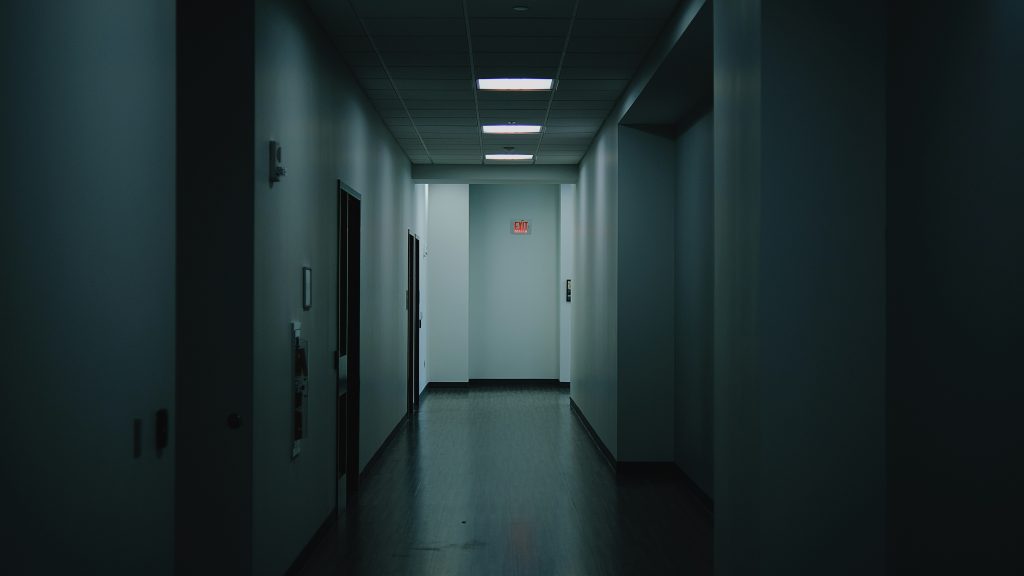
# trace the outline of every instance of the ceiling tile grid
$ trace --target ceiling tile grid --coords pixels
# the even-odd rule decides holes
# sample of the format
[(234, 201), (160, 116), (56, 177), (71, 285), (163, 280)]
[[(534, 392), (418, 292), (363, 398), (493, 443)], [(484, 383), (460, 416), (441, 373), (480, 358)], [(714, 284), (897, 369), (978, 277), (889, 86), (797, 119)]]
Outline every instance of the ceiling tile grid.
[[(401, 146), (414, 164), (468, 164), (495, 163), (484, 159), (484, 154), (510, 152), (534, 155), (534, 164), (578, 164), (679, 0), (417, 0), (307, 0), (312, 9), (332, 37), (361, 86)], [(475, 79), (490, 77), (539, 77), (556, 79), (555, 90), (538, 92), (492, 92), (476, 90)], [(543, 124), (542, 134), (516, 135), (481, 134), (481, 124)]]

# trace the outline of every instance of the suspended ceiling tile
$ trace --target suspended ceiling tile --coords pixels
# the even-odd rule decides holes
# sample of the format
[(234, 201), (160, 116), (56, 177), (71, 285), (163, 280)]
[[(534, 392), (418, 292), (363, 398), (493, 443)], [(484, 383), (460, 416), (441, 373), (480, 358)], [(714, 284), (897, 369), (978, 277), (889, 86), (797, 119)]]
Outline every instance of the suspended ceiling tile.
[[(553, 53), (560, 54), (564, 46), (565, 41), (564, 34), (549, 36), (543, 36), (535, 34), (512, 39), (517, 54), (542, 53)], [(474, 33), (472, 40), (474, 52), (480, 55), (491, 53), (509, 54), (510, 40), (508, 36), (483, 36)]]
[(421, 123), (420, 120), (458, 118), (471, 118), (475, 120), (477, 116), (477, 111), (471, 106), (459, 108), (451, 108), (443, 110), (409, 110), (409, 113), (417, 123)]
[(563, 154), (561, 155), (577, 153), (582, 149), (586, 147), (586, 145), (570, 145), (552, 144), (548, 142), (546, 137), (540, 148), (540, 153), (551, 154)]
[(651, 19), (622, 19), (618, 20), (606, 19), (598, 19), (582, 20), (578, 19), (573, 30), (573, 36), (605, 37), (628, 36), (655, 37), (663, 24), (663, 20)]
[(456, 149), (462, 150), (479, 151), (481, 146), (478, 139), (468, 139), (464, 140), (454, 139), (455, 140), (423, 138), (423, 142), (427, 145), (429, 149), (435, 151), (446, 150), (450, 151)]
[[(467, 101), (471, 103), (474, 101), (472, 90), (467, 88), (461, 90), (439, 89), (405, 90), (401, 91), (402, 98), (407, 101), (416, 100), (429, 100), (447, 102)], [(389, 88), (386, 90), (378, 90), (366, 88), (368, 94), (371, 98), (382, 97), (392, 97), (395, 95), (394, 90)]]
[[(427, 68), (456, 66), (468, 68), (470, 63), (468, 50), (454, 51), (426, 51), (418, 51), (382, 52), (381, 56), (385, 64), (390, 68), (394, 67)], [(374, 63), (379, 63), (376, 54), (374, 54)], [(356, 65), (351, 59), (349, 64)]]
[(555, 97), (552, 103), (551, 108), (553, 113), (559, 110), (599, 110), (607, 113), (614, 104), (614, 99), (602, 100), (581, 100), (563, 99), (556, 93)]
[(642, 60), (643, 54), (638, 52), (610, 52), (603, 53), (570, 52), (566, 54), (563, 66), (567, 68), (597, 68), (623, 70), (630, 76)]
[(477, 121), (475, 117), (462, 117), (451, 116), (447, 117), (425, 118), (415, 119), (415, 125), (420, 127), (437, 126), (469, 126), (474, 127), (478, 126)]
[(477, 164), (481, 163), (482, 157), (478, 154), (474, 155), (440, 155), (432, 156), (434, 164)]
[(551, 93), (547, 91), (523, 92), (500, 92), (478, 91), (478, 98), (481, 103), (487, 102), (492, 103), (507, 103), (511, 108), (523, 102), (543, 102), (545, 105), (551, 98)]
[[(517, 152), (538, 154), (537, 163), (578, 163), (655, 38), (677, 0), (579, 0), (579, 15), (567, 40), (575, 0), (467, 0), (470, 38), (462, 0), (354, 0), (355, 12), (350, 9), (348, 0), (308, 0), (334, 39), (361, 86), (413, 163), (481, 163), (481, 153), (501, 152), (509, 145)], [(472, 79), (484, 77), (557, 77), (557, 90), (541, 92), (476, 92)], [(545, 123), (543, 135), (482, 135), (480, 123)], [(527, 12), (512, 11), (515, 4), (530, 6)]]
[(663, 19), (668, 17), (677, 4), (679, 0), (629, 0), (624, 11), (623, 0), (581, 0), (578, 11), (577, 17), (588, 19), (598, 18), (609, 19), (617, 19), (622, 17), (625, 12), (631, 17), (637, 18)]
[(566, 94), (576, 91), (599, 92), (610, 92), (618, 95), (625, 88), (629, 81), (629, 77), (621, 78), (564, 78), (559, 81), (559, 92)]
[(473, 37), (496, 36), (508, 38), (514, 42), (525, 42), (530, 36), (559, 36), (564, 38), (569, 28), (570, 18), (543, 18), (521, 19), (493, 18), (471, 18), (470, 25), (470, 31)]
[(574, 165), (579, 164), (582, 158), (582, 154), (578, 155), (550, 157), (546, 155), (538, 155), (535, 160), (536, 164), (547, 165), (566, 165), (564, 164)]
[(388, 70), (393, 78), (397, 80), (459, 80), (472, 89), (473, 83), (470, 67), (466, 66), (409, 67), (389, 66)]
[(654, 37), (645, 35), (641, 36), (616, 36), (612, 37), (602, 36), (581, 36), (574, 33), (570, 41), (568, 49), (569, 54), (582, 54), (587, 53), (592, 54), (625, 53), (636, 54), (641, 58), (653, 41)]
[(400, 36), (413, 37), (448, 36), (465, 38), (465, 22), (460, 13), (458, 17), (444, 18), (376, 18), (370, 19), (364, 18), (363, 22), (369, 35), (375, 39)]
[[(499, 52), (475, 53), (474, 62), (478, 68), (485, 70), (489, 67), (502, 68), (541, 68), (545, 69), (550, 68), (552, 74), (559, 63), (561, 52), (529, 52), (521, 53), (509, 50), (509, 52)], [(481, 73), (480, 77), (485, 77), (486, 73)]]
[[(429, 18), (440, 17), (461, 18), (463, 14), (462, 0), (352, 0), (353, 5), (360, 16), (364, 18), (387, 18), (396, 15), (400, 15), (406, 18)], [(343, 0), (333, 0), (338, 3), (348, 3)]]
[(503, 135), (483, 134), (481, 140), (485, 146), (497, 147), (512, 146), (516, 147), (531, 146), (536, 146), (540, 141), (540, 135)]
[[(478, 66), (476, 69), (476, 78), (549, 78), (554, 79), (557, 71), (557, 60), (549, 66), (541, 67), (509, 66)], [(503, 94), (501, 91), (497, 92), (481, 91), (481, 94)], [(517, 96), (525, 96), (531, 93), (529, 92), (512, 93)]]
[(595, 127), (593, 123), (589, 123), (587, 126), (573, 125), (572, 124), (566, 125), (549, 125), (545, 127), (545, 133), (549, 135), (552, 134), (569, 134), (584, 135), (588, 134), (592, 136), (595, 135), (599, 126)]
[(577, 100), (586, 101), (584, 100), (606, 101), (610, 99), (615, 100), (619, 95), (621, 91), (613, 90), (608, 90), (566, 89), (560, 88), (557, 92), (555, 98), (562, 98), (566, 100)]
[(373, 39), (374, 46), (387, 58), (392, 52), (413, 52), (420, 51), (424, 53), (447, 52), (468, 52), (468, 44), (463, 30), (462, 35), (448, 35), (444, 36), (432, 35), (375, 35)]
[(471, 136), (476, 139), (479, 130), (475, 124), (468, 126), (454, 126), (448, 125), (438, 126), (434, 126), (417, 124), (418, 132), (425, 137), (430, 136), (438, 136), (467, 137)]
[[(576, 0), (513, 0), (509, 1), (499, 0), (482, 1), (478, 0), (473, 0), (468, 3), (468, 9), (470, 17), (505, 18), (512, 18), (522, 20), (528, 20), (538, 18), (571, 18), (574, 4)], [(513, 11), (513, 7), (526, 5), (529, 9), (524, 12)], [(592, 0), (580, 0), (586, 2)]]
[(507, 110), (481, 110), (479, 114), (481, 121), (488, 124), (504, 124), (508, 123), (527, 124), (538, 124), (544, 120), (545, 115), (545, 111), (541, 110)]
[(554, 119), (558, 120), (563, 119), (571, 119), (575, 118), (584, 119), (602, 119), (606, 117), (608, 112), (602, 109), (597, 110), (577, 109), (569, 109), (565, 110), (552, 110), (549, 116), (549, 120)]
[(508, 110), (508, 111), (529, 110), (534, 111), (538, 110), (543, 111), (547, 109), (547, 100), (494, 100), (480, 99), (479, 104), (481, 112), (485, 111)]
[(592, 130), (596, 132), (602, 122), (602, 119), (581, 119), (577, 118), (569, 119), (565, 119), (549, 118), (546, 129), (565, 128), (577, 128), (581, 130)]
[[(472, 92), (470, 92), (468, 98), (464, 98), (454, 101), (449, 101), (442, 99), (435, 99), (405, 98), (404, 102), (410, 110), (424, 110), (431, 109), (435, 110), (442, 109), (456, 108), (464, 106), (473, 106)], [(405, 97), (409, 93), (403, 93)]]
[(430, 79), (399, 78), (393, 76), (396, 86), (400, 92), (422, 90), (439, 90), (448, 91), (465, 90), (472, 97), (472, 84), (471, 80), (467, 78), (447, 79), (434, 78)]

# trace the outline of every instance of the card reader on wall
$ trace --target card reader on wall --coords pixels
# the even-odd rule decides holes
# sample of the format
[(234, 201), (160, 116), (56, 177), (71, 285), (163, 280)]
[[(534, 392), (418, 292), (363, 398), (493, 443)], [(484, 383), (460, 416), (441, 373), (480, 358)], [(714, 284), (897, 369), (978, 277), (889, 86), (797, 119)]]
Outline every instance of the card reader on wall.
[(297, 458), (301, 451), (301, 440), (307, 435), (308, 393), (308, 354), (309, 350), (308, 341), (301, 337), (301, 322), (292, 322), (292, 363), (293, 367), (292, 382), (291, 407), (293, 423), (293, 439), (291, 453), (291, 459)]

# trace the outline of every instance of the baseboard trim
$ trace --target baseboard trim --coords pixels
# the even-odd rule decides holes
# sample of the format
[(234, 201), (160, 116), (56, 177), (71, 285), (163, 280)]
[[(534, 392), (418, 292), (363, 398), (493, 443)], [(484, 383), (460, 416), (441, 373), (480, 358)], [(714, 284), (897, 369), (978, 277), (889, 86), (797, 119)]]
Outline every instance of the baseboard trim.
[(559, 379), (469, 379), (469, 386), (478, 386), (482, 387), (493, 386), (509, 386), (538, 387), (561, 386)]
[(573, 399), (570, 396), (570, 408), (587, 433), (604, 457), (606, 462), (613, 472), (617, 472), (616, 460), (610, 451), (598, 435)]
[(429, 381), (421, 393), (421, 395), (432, 389), (465, 389), (473, 387), (482, 387), (500, 386), (515, 387), (519, 386), (526, 387), (556, 387), (569, 388), (570, 382), (563, 382), (557, 379), (471, 379), (467, 381)]
[(324, 539), (328, 531), (334, 526), (337, 521), (338, 510), (336, 505), (331, 511), (318, 529), (300, 552), (286, 572), (286, 576), (293, 576), (300, 573), (305, 566), (313, 549)]
[(683, 470), (673, 462), (650, 462), (620, 461), (616, 460), (574, 400), (570, 397), (570, 408), (587, 433), (604, 457), (606, 462), (615, 474), (625, 475), (669, 476), (684, 484), (686, 488), (699, 502), (709, 515), (713, 517), (713, 499)]
[(406, 413), (395, 426), (376, 451), (359, 474), (359, 482), (360, 486), (364, 482), (367, 475), (377, 464), (381, 455), (391, 444), (401, 428), (408, 423), (410, 413)]
[(423, 391), (425, 392), (430, 389), (465, 388), (469, 385), (469, 381), (429, 381)]

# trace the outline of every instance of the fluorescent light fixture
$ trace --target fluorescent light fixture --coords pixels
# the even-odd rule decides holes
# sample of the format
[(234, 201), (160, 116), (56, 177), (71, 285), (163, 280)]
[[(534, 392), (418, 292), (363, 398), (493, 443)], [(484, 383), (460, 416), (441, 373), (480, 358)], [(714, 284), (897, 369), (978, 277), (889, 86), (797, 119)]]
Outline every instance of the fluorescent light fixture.
[(488, 134), (535, 134), (541, 131), (541, 125), (528, 125), (506, 124), (504, 125), (483, 125), (482, 128), (483, 133)]
[(495, 154), (486, 154), (485, 157), (488, 160), (532, 160), (534, 156), (531, 154), (520, 154), (500, 153)]
[(553, 85), (553, 79), (527, 78), (482, 78), (478, 80), (478, 86), (480, 90), (526, 91), (540, 91), (551, 90)]

